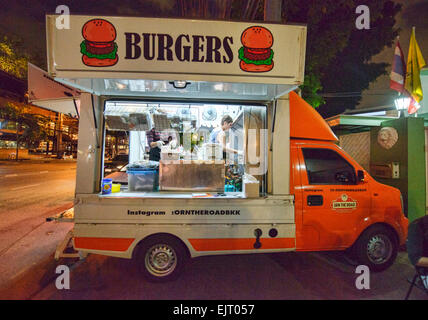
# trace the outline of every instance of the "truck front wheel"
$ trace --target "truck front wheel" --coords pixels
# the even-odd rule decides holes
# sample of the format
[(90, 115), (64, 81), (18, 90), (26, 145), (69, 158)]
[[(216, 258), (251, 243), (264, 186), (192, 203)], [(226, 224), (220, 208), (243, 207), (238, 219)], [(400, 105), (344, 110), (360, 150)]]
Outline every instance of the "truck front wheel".
[(398, 245), (396, 237), (393, 231), (383, 226), (377, 225), (366, 230), (360, 237), (354, 245), (354, 256), (360, 264), (368, 266), (371, 271), (378, 272), (385, 270), (393, 264), (396, 258), (398, 250)]
[(136, 259), (140, 270), (147, 280), (154, 282), (161, 282), (175, 280), (183, 270), (185, 264), (188, 259), (186, 250), (180, 242), (172, 237), (162, 236), (154, 236), (144, 241), (137, 250)]

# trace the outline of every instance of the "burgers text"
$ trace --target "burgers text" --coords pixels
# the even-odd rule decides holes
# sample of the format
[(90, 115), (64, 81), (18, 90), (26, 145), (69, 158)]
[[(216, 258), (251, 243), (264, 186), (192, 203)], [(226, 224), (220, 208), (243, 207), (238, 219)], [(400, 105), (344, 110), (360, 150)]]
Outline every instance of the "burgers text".
[(144, 60), (172, 61), (177, 60), (182, 62), (186, 62), (231, 63), (233, 60), (233, 53), (231, 47), (233, 43), (233, 37), (227, 37), (221, 38), (214, 36), (208, 36), (181, 34), (174, 39), (170, 34), (163, 34), (143, 33), (141, 38), (140, 34), (125, 32), (126, 42), (126, 52), (125, 59), (139, 59), (143, 53)]

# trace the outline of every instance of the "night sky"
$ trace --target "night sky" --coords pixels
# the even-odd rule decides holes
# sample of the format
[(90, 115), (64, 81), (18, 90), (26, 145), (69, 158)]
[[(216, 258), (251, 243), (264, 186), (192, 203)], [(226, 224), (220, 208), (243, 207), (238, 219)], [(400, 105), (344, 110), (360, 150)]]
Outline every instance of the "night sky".
[[(45, 26), (44, 20), (46, 13), (53, 13), (57, 5), (65, 4), (69, 6), (72, 14), (111, 15), (111, 14), (136, 15), (132, 11), (122, 5), (123, 1), (111, 0), (107, 1), (95, 0), (86, 1), (78, 0), (59, 1), (51, 0), (0, 0), (0, 30), (9, 34), (14, 34), (24, 41), (25, 47), (39, 56), (35, 63), (46, 70), (46, 61)], [(428, 13), (428, 0), (395, 0), (403, 5), (402, 11), (396, 18), (397, 22), (396, 26), (400, 28), (400, 42), (406, 58), (412, 26), (416, 26), (416, 37), (424, 57), (428, 62), (428, 21), (426, 17)], [(389, 77), (390, 67), (387, 71), (388, 75), (382, 76), (370, 86), (370, 89), (363, 92), (363, 98), (359, 107), (365, 108), (392, 104), (396, 93), (389, 89)], [(149, 16), (160, 15), (153, 7), (153, 2), (160, 2), (165, 12), (171, 15), (177, 14), (171, 11), (171, 0), (145, 0), (139, 2), (144, 4), (144, 15)], [(394, 47), (386, 47), (384, 51), (373, 58), (373, 62), (381, 62), (392, 63)]]
[[(402, 4), (403, 8), (396, 18), (396, 27), (400, 28), (399, 37), (399, 41), (405, 57), (406, 62), (412, 27), (415, 26), (416, 30), (416, 39), (426, 62), (428, 62), (428, 0), (395, 0), (395, 2)], [(389, 74), (391, 70), (391, 65), (387, 70), (388, 74), (378, 78), (376, 82), (372, 83), (369, 89), (363, 92), (363, 98), (358, 108), (364, 108), (388, 105), (394, 105), (393, 100), (398, 94), (389, 88)], [(373, 62), (385, 62), (392, 65), (395, 45), (390, 48), (386, 47), (383, 52), (373, 58)], [(428, 99), (428, 91), (427, 96), (423, 99)]]

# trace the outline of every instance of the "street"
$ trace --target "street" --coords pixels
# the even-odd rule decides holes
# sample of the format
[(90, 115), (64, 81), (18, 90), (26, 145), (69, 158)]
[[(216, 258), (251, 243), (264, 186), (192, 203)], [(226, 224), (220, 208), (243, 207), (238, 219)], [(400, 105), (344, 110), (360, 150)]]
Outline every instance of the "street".
[(66, 162), (54, 161), (45, 163), (41, 161), (35, 162), (30, 163), (20, 162), (1, 162), (0, 167), (0, 269), (0, 289), (9, 280), (28, 268), (28, 264), (37, 261), (39, 253), (38, 248), (42, 249), (49, 245), (53, 250), (56, 245), (53, 239), (60, 239), (65, 231), (65, 226), (54, 226), (45, 222), (45, 218), (71, 207), (73, 199), (75, 186), (75, 162)]
[[(181, 277), (173, 282), (156, 284), (147, 281), (138, 273), (136, 261), (95, 255), (90, 255), (84, 260), (68, 259), (55, 261), (53, 255), (56, 246), (72, 227), (72, 223), (45, 222), (45, 218), (72, 206), (75, 184), (75, 162), (56, 162), (49, 163), (8, 163), (0, 166), (0, 299), (57, 299), (61, 300), (84, 299), (133, 299), (154, 300), (195, 299), (210, 300), (241, 299), (245, 300), (286, 299), (403, 299), (409, 286), (407, 279), (413, 276), (413, 269), (410, 265), (405, 251), (400, 252), (394, 265), (383, 273), (370, 273), (370, 289), (357, 290), (356, 283), (358, 275), (353, 264), (340, 252), (313, 253), (290, 253), (202, 257), (191, 260)], [(70, 266), (70, 290), (58, 290), (55, 285), (56, 267), (63, 264)], [(410, 299), (422, 299), (426, 298), (421, 290), (415, 288)]]
[[(14, 215), (16, 222), (34, 215), (34, 211), (42, 212), (37, 207), (51, 208), (66, 201), (72, 201), (74, 194), (76, 162), (52, 162), (43, 163), (41, 160), (40, 163), (17, 163), (9, 162), (6, 164), (0, 164), (0, 200), (0, 215), (3, 216), (7, 212), (11, 219)], [(9, 214), (14, 210), (20, 210), (20, 214), (15, 215)], [(10, 224), (10, 219), (7, 223), (3, 219), (0, 223), (0, 228), (2, 228), (4, 223)], [(33, 212), (26, 212), (25, 207), (31, 206)]]
[[(144, 300), (301, 300), (348, 300), (363, 299), (370, 300), (403, 300), (409, 286), (407, 279), (413, 276), (413, 270), (407, 260), (407, 253), (401, 252), (395, 264), (383, 273), (370, 273), (370, 289), (357, 290), (356, 281), (359, 275), (355, 271), (355, 266), (349, 265), (341, 253), (293, 253), (223, 256), (200, 257), (191, 261), (180, 278), (176, 281), (164, 283), (152, 283), (145, 280), (138, 272), (135, 261), (116, 258), (91, 255), (84, 261), (71, 268), (70, 277), (70, 289), (57, 290), (54, 279), (59, 275), (54, 274), (54, 267), (62, 263), (51, 263), (45, 272), (51, 272), (50, 276), (44, 275), (44, 279), (50, 278), (50, 283), (38, 290), (29, 298), (37, 300)], [(415, 287), (409, 299), (426, 299), (425, 293)], [(13, 289), (9, 294), (14, 295)]]

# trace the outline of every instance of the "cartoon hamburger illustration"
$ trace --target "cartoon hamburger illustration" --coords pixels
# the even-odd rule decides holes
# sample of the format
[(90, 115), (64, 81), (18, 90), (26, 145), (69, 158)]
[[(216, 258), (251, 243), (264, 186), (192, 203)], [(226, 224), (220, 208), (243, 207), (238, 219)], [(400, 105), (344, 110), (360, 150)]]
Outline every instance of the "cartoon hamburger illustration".
[(114, 41), (116, 38), (116, 31), (114, 25), (103, 19), (94, 19), (85, 23), (82, 29), (82, 34), (85, 40), (81, 44), (82, 61), (85, 65), (95, 67), (103, 67), (112, 66), (116, 64), (118, 60), (117, 51), (117, 45)]
[(261, 26), (252, 26), (243, 31), (241, 35), (241, 43), (244, 45), (239, 50), (240, 67), (243, 71), (250, 72), (266, 72), (272, 70), (274, 65), (273, 58), (274, 53), (271, 48), (273, 44), (273, 37), (271, 32), (267, 29)]

